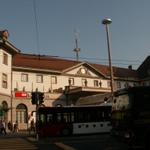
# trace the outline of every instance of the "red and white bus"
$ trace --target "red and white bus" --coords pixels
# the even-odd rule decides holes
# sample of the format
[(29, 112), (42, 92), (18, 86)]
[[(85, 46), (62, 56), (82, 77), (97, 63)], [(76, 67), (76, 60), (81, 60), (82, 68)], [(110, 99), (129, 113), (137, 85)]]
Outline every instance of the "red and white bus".
[(60, 135), (67, 136), (65, 135), (78, 134), (86, 134), (99, 133), (103, 133), (110, 132), (111, 128), (111, 106), (68, 106), (64, 107), (40, 107), (38, 110), (38, 131), (39, 137), (55, 136)]

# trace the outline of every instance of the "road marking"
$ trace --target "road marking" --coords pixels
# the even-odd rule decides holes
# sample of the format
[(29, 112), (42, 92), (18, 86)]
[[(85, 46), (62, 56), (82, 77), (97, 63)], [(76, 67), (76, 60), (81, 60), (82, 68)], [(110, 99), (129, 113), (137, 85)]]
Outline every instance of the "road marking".
[(72, 147), (61, 142), (55, 142), (54, 144), (59, 147), (63, 149), (64, 150), (76, 150), (76, 149)]

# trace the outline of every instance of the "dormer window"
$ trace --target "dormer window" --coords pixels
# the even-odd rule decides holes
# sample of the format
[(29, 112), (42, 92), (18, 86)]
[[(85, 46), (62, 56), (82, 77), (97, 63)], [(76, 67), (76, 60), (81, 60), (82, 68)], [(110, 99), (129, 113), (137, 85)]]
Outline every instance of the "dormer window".
[(43, 75), (37, 75), (36, 78), (36, 82), (39, 83), (43, 83)]
[(51, 83), (53, 84), (57, 84), (57, 77), (55, 76), (51, 76)]
[(94, 87), (98, 87), (99, 85), (99, 81), (98, 80), (94, 80)]
[(82, 86), (86, 87), (88, 82), (87, 83), (87, 79), (82, 79)]
[(68, 82), (69, 84), (69, 86), (74, 85), (74, 78), (69, 78)]
[(21, 76), (21, 81), (24, 82), (28, 82), (28, 74), (24, 73), (22, 73)]

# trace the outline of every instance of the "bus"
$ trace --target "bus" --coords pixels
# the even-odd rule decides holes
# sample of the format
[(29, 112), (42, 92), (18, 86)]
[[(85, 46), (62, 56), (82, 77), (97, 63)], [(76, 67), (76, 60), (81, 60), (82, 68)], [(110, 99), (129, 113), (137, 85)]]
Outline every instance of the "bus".
[(144, 148), (144, 147), (148, 150), (150, 149), (150, 86), (139, 86), (137, 87), (132, 87), (120, 90), (115, 92), (114, 94), (112, 108), (111, 120), (112, 126), (111, 134), (117, 136), (119, 136), (119, 139), (123, 139), (123, 141), (125, 141), (133, 148)]
[(111, 106), (66, 106), (62, 107), (40, 107), (38, 110), (38, 133), (39, 137), (44, 137), (61, 135), (65, 136), (75, 134), (82, 134), (101, 133), (105, 133), (110, 132), (111, 128), (111, 121), (110, 123), (111, 117)]

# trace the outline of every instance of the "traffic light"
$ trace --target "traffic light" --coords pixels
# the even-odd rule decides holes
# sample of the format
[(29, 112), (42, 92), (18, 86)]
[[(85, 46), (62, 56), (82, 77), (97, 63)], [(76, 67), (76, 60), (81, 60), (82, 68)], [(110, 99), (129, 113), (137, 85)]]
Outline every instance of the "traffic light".
[(33, 105), (36, 104), (37, 104), (37, 93), (36, 92), (32, 92), (31, 95), (31, 101)]
[(39, 104), (42, 104), (44, 101), (44, 93), (40, 92), (39, 93)]

